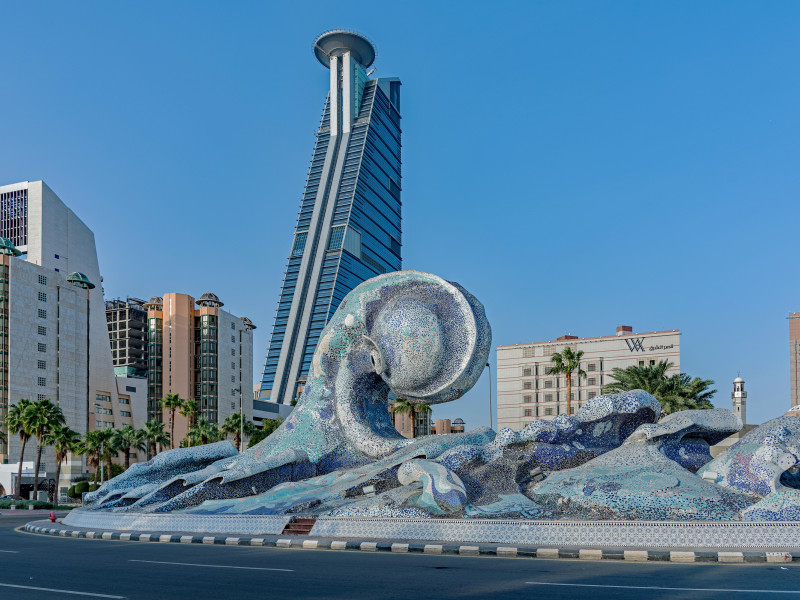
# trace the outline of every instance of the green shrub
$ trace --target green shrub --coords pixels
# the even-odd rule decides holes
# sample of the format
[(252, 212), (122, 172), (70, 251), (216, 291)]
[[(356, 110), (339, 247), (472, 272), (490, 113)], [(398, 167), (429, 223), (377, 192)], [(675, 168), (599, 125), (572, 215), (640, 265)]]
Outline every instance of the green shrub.
[(53, 504), (45, 501), (33, 500), (10, 501), (6, 499), (7, 500), (0, 500), (0, 509), (8, 509), (13, 506), (19, 509), (27, 510), (29, 506), (33, 506), (34, 509), (53, 509)]
[(72, 498), (81, 498), (83, 493), (90, 491), (91, 485), (89, 481), (82, 481), (75, 484), (68, 489), (67, 495)]

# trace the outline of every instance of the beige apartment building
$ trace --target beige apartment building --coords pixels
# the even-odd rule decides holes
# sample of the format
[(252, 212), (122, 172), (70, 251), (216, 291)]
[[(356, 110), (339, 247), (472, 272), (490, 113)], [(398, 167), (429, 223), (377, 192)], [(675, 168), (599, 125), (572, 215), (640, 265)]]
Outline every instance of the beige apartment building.
[[(200, 408), (200, 416), (220, 425), (229, 415), (243, 411), (245, 419), (252, 420), (253, 406), (251, 387), (253, 378), (253, 332), (255, 326), (247, 317), (238, 317), (222, 309), (223, 304), (215, 294), (205, 293), (197, 300), (186, 294), (168, 293), (161, 297), (153, 297), (143, 306), (147, 311), (148, 330), (147, 359), (148, 363), (147, 396), (147, 419), (153, 419), (169, 424), (169, 411), (161, 409), (160, 400), (168, 394), (174, 393), (185, 399), (196, 399)], [(188, 419), (176, 413), (175, 430), (175, 445), (188, 433)]]
[(680, 373), (680, 330), (634, 333), (630, 326), (618, 326), (615, 335), (588, 338), (566, 335), (552, 341), (497, 346), (497, 416), (498, 428), (506, 427), (519, 431), (537, 418), (550, 420), (566, 412), (566, 380), (564, 376), (554, 376), (549, 373), (553, 355), (568, 346), (574, 350), (583, 352), (581, 367), (586, 373), (585, 377), (572, 376), (571, 408), (573, 413), (591, 398), (602, 393), (602, 387), (614, 381), (610, 374), (614, 368), (625, 368), (631, 366), (648, 366), (666, 360), (674, 364), (668, 375)]

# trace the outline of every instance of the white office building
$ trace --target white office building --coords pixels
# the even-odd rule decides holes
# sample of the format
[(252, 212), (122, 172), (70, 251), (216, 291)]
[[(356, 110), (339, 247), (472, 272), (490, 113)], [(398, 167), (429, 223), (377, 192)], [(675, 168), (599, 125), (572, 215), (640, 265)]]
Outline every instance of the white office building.
[[(99, 265), (93, 233), (56, 195), (43, 181), (0, 186), (0, 236), (10, 241), (2, 255), (3, 283), (3, 343), (7, 344), (0, 367), (4, 380), (0, 386), (0, 422), (6, 434), (5, 417), (9, 408), (21, 398), (38, 399), (49, 398), (62, 409), (68, 425), (82, 435), (99, 420), (114, 426), (142, 421), (146, 412), (144, 403), (145, 391), (119, 393), (118, 384), (131, 386), (114, 378)], [(15, 435), (8, 435), (9, 444), (0, 446), (0, 459), (4, 464), (19, 463), (20, 441)], [(84, 457), (71, 457), (62, 468), (63, 477), (58, 488), (64, 489), (71, 477), (86, 470)], [(55, 473), (55, 460), (49, 448), (43, 455), (43, 470), (50, 474)], [(37, 452), (36, 441), (32, 439), (26, 447), (25, 459), (30, 460)], [(96, 403), (121, 419), (100, 418)]]

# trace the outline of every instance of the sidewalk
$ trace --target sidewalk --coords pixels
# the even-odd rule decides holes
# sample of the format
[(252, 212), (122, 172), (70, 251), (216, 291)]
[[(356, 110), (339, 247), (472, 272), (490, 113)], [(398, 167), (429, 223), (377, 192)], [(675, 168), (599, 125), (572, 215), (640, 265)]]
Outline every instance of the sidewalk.
[(162, 543), (205, 544), (255, 546), (289, 549), (409, 553), (536, 559), (619, 560), (630, 562), (657, 561), (679, 563), (783, 563), (800, 562), (800, 554), (777, 550), (754, 551), (705, 549), (692, 550), (581, 548), (541, 548), (526, 546), (505, 546), (493, 544), (468, 545), (448, 544), (432, 541), (335, 539), (302, 536), (236, 537), (224, 537), (174, 533), (166, 534), (111, 530), (101, 531), (82, 530), (47, 521), (33, 521), (24, 526), (24, 530), (32, 534), (91, 539)]

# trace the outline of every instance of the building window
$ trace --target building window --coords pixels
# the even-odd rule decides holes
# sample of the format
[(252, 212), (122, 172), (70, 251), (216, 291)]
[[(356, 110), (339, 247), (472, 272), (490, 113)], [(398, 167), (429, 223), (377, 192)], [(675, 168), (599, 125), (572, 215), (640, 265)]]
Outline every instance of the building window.
[(60, 256), (57, 254), (54, 255), (55, 259), (60, 259)]
[(40, 386), (46, 386), (46, 378), (42, 377), (38, 377), (37, 380), (37, 384)]
[(532, 369), (530, 368), (524, 368), (523, 371), (523, 376), (531, 376), (532, 374)]
[(120, 405), (121, 404), (128, 405), (130, 404), (130, 400), (129, 398), (125, 398), (121, 397), (118, 400)]
[(654, 366), (655, 364), (655, 360), (649, 360), (649, 364), (650, 366)]
[(231, 410), (235, 410), (235, 402), (231, 402)]
[(570, 395), (570, 401), (574, 401), (575, 399), (575, 393), (571, 392)]
[(134, 386), (126, 386), (125, 389), (128, 392), (136, 392), (136, 387)]
[(530, 403), (532, 402), (532, 398), (531, 395), (525, 395), (523, 398), (524, 403)]
[(645, 362), (642, 360), (638, 361), (638, 367), (643, 367), (645, 366)]
[(111, 398), (109, 394), (97, 393), (96, 395), (96, 399), (97, 401), (110, 402)]
[(95, 412), (95, 414), (97, 414), (112, 415), (113, 413), (112, 409), (96, 407)]
[(546, 380), (544, 383), (544, 387), (547, 388), (552, 388), (553, 386), (553, 381), (551, 380)]
[(234, 356), (235, 356), (235, 349), (231, 349), (231, 355)]
[(524, 412), (524, 416), (528, 417), (533, 416), (533, 412), (532, 409), (525, 409)]
[(234, 375), (232, 375), (231, 378), (231, 382), (234, 383), (235, 383), (236, 380)]
[(231, 337), (231, 342), (234, 343), (235, 343), (236, 339), (235, 341), (235, 337), (233, 334)]
[(331, 229), (331, 233), (327, 250), (330, 251), (341, 249), (345, 233), (345, 226), (338, 226)]
[(45, 352), (47, 351), (47, 347), (45, 343), (38, 343), (38, 352)]
[(47, 396), (44, 394), (37, 394), (37, 400), (40, 401), (47, 399)]
[(596, 396), (597, 394), (597, 392), (595, 391), (589, 391), (588, 394), (587, 394), (590, 399)]
[(301, 232), (296, 234), (292, 250), (291, 256), (302, 256), (304, 249), (307, 237), (307, 232)]
[(545, 402), (551, 402), (553, 399), (553, 394), (545, 394), (544, 397)]
[(44, 292), (38, 292), (38, 300), (44, 302), (48, 301), (47, 300), (47, 294)]
[(120, 416), (125, 417), (131, 417), (131, 412), (127, 411), (120, 411)]
[(587, 385), (596, 385), (596, 379), (595, 377), (591, 377), (587, 379)]
[(523, 357), (526, 358), (533, 358), (534, 356), (534, 347), (530, 346), (523, 348)]
[(232, 322), (231, 325), (231, 329), (234, 330), (235, 330), (235, 322)]
[(43, 326), (39, 325), (38, 327), (37, 325), (37, 333), (40, 335), (45, 335), (47, 334), (47, 330), (45, 326)]
[(234, 362), (231, 363), (231, 368), (234, 369), (236, 368), (236, 363)]
[(551, 408), (545, 408), (544, 414), (546, 415), (544, 416), (552, 416), (553, 414), (553, 409)]
[(39, 284), (44, 285), (48, 284), (47, 283), (47, 277), (43, 275), (39, 274), (38, 276), (38, 280)]
[(44, 309), (38, 309), (37, 313), (39, 318), (46, 319), (47, 317), (47, 311)]
[(587, 366), (587, 371), (592, 372), (596, 371), (596, 364), (594, 363), (589, 363)]
[(38, 360), (37, 363), (37, 368), (40, 369), (46, 369), (46, 361), (42, 360)]
[(531, 381), (528, 380), (523, 382), (523, 389), (532, 389), (532, 385)]

